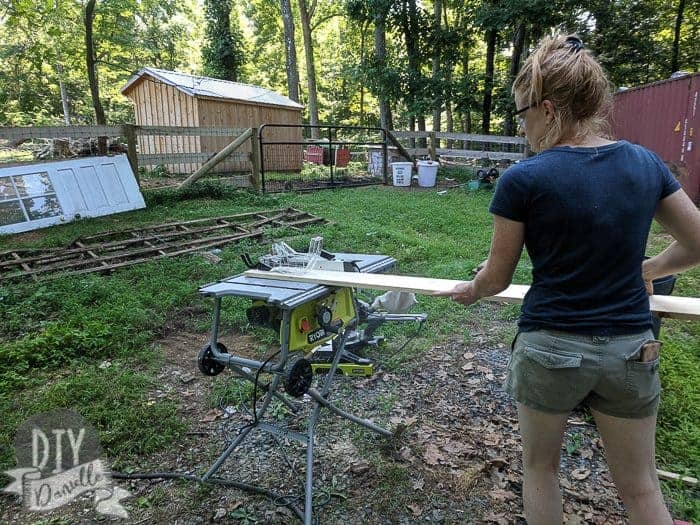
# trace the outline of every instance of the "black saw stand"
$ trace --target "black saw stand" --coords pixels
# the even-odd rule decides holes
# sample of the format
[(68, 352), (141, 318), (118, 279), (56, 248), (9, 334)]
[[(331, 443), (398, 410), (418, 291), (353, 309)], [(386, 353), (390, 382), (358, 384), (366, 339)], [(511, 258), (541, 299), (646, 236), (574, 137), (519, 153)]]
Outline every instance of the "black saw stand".
[[(228, 367), (240, 377), (255, 383), (256, 373), (265, 372), (273, 375), (259, 407), (255, 409), (254, 422), (244, 427), (203, 476), (203, 481), (211, 478), (231, 454), (255, 428), (286, 438), (294, 439), (306, 445), (306, 473), (304, 519), (305, 525), (312, 524), (313, 464), (314, 432), (321, 408), (326, 408), (335, 414), (386, 437), (391, 437), (393, 433), (367, 420), (346, 412), (327, 400), (349, 335), (356, 336), (357, 332), (348, 328), (357, 324), (357, 317), (348, 323), (335, 322), (331, 308), (319, 315), (320, 330), (326, 341), (331, 340), (336, 351), (320, 390), (311, 387), (312, 375), (310, 363), (298, 356), (300, 352), (290, 349), (291, 320), (294, 310), (310, 303), (321, 304), (343, 290), (319, 284), (252, 278), (242, 274), (200, 287), (200, 293), (214, 298), (210, 343), (199, 354), (199, 369), (207, 375), (216, 375)], [(221, 301), (228, 296), (248, 298), (259, 304), (263, 302), (282, 315), (278, 322), (280, 337), (280, 350), (274, 359), (262, 362), (230, 354), (222, 343), (218, 342)], [(300, 407), (291, 398), (307, 394), (314, 404), (305, 435), (261, 420), (274, 397), (296, 413)], [(387, 271), (395, 266), (396, 260), (390, 256), (341, 253), (334, 253), (335, 259), (350, 263), (360, 272), (374, 273)], [(387, 316), (390, 321), (425, 321), (426, 314), (396, 314)]]

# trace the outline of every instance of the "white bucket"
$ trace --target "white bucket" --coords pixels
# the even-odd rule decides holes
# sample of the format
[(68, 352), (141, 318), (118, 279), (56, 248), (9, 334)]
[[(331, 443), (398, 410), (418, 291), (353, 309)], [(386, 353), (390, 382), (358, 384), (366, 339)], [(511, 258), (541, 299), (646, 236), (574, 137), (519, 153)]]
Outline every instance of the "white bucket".
[(432, 187), (436, 185), (436, 178), (439, 164), (435, 161), (428, 160), (426, 161), (417, 161), (418, 169), (418, 184), (422, 187)]
[(413, 162), (395, 162), (391, 164), (392, 168), (393, 180), (393, 186), (410, 186), (411, 182)]

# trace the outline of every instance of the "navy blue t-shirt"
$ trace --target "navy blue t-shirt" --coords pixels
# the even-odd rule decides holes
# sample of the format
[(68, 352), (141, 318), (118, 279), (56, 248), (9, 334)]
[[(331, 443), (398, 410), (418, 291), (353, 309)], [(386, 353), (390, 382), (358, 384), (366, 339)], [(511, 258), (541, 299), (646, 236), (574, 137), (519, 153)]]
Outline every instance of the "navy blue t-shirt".
[(533, 265), (532, 285), (523, 302), (519, 324), (520, 331), (551, 329), (595, 335), (611, 335), (640, 332), (651, 327), (649, 303), (641, 273), (648, 233), (659, 200), (678, 190), (680, 186), (657, 156), (641, 146), (621, 141), (606, 146), (595, 148), (554, 147), (512, 166), (500, 178), (490, 208), (490, 213), (525, 223), (525, 245)]

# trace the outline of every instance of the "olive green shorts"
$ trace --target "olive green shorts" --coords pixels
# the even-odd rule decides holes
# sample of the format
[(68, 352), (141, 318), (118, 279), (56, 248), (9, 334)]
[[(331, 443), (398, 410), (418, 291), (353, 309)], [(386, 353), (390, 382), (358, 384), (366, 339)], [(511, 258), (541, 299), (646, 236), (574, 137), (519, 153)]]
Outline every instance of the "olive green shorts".
[(608, 415), (624, 418), (643, 418), (656, 413), (660, 396), (659, 359), (646, 362), (639, 361), (641, 348), (645, 343), (654, 340), (651, 330), (639, 334), (604, 337), (584, 335), (550, 330), (539, 330), (519, 333), (514, 343), (504, 387), (517, 401), (531, 408), (551, 413), (568, 413), (579, 404), (583, 404)]

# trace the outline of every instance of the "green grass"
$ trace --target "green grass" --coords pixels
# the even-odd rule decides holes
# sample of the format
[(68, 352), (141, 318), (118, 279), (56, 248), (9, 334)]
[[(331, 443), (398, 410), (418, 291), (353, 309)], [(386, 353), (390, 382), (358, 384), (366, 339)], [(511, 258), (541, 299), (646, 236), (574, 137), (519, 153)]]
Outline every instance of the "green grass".
[[(177, 400), (148, 402), (162, 356), (152, 349), (166, 322), (187, 306), (209, 311), (210, 301), (197, 295), (197, 287), (244, 270), (239, 254), (247, 250), (253, 257), (267, 252), (270, 246), (251, 243), (229, 246), (221, 252), (222, 262), (215, 266), (197, 254), (124, 268), (109, 276), (92, 275), (67, 277), (39, 284), (29, 282), (0, 286), (0, 439), (0, 471), (14, 467), (12, 441), (17, 426), (30, 415), (57, 407), (74, 407), (100, 430), (106, 457), (125, 465), (140, 455), (164, 448), (185, 429), (177, 414)], [(436, 191), (404, 191), (382, 186), (301, 194), (262, 195), (232, 190), (214, 182), (202, 181), (183, 193), (169, 189), (146, 194), (148, 209), (62, 225), (22, 236), (0, 238), (0, 248), (62, 246), (79, 236), (170, 221), (185, 220), (290, 206), (325, 217), (333, 223), (302, 232), (286, 231), (286, 242), (303, 249), (312, 235), (323, 235), (328, 250), (389, 254), (398, 260), (400, 273), (465, 280), (488, 254), (492, 221), (487, 209), (492, 193), (455, 188), (440, 196)], [(662, 468), (697, 476), (700, 472), (700, 323), (664, 320), (661, 335), (665, 343), (662, 370), (663, 393), (659, 422), (658, 455)], [(409, 372), (418, 355), (445, 338), (457, 336), (469, 343), (471, 330), (499, 326), (496, 337), (507, 344), (514, 333), (519, 307), (479, 304), (467, 309), (440, 298), (420, 296), (418, 309), (429, 313), (429, 322), (403, 352), (394, 352), (413, 332), (409, 326), (386, 326), (384, 332), (390, 342), (382, 363), (391, 370)], [(249, 333), (268, 345), (273, 338), (246, 326), (244, 300), (223, 301), (222, 328)], [(676, 515), (700, 521), (697, 494), (677, 485), (664, 484), (676, 504)], [(676, 294), (699, 296), (700, 270), (684, 273), (678, 281)], [(210, 404), (251, 395), (222, 384), (213, 391)], [(527, 284), (531, 268), (529, 259), (522, 257), (513, 281)], [(650, 253), (657, 253), (667, 241), (655, 230), (650, 243)], [(193, 319), (193, 327), (204, 331), (210, 322), (207, 313)], [(405, 482), (399, 471), (385, 481), (397, 489)], [(108, 359), (114, 364), (104, 370), (96, 366)]]
[(4, 163), (17, 162), (24, 162), (33, 160), (34, 158), (31, 152), (27, 150), (23, 149), (14, 149), (2, 148), (0, 151), (0, 165)]

